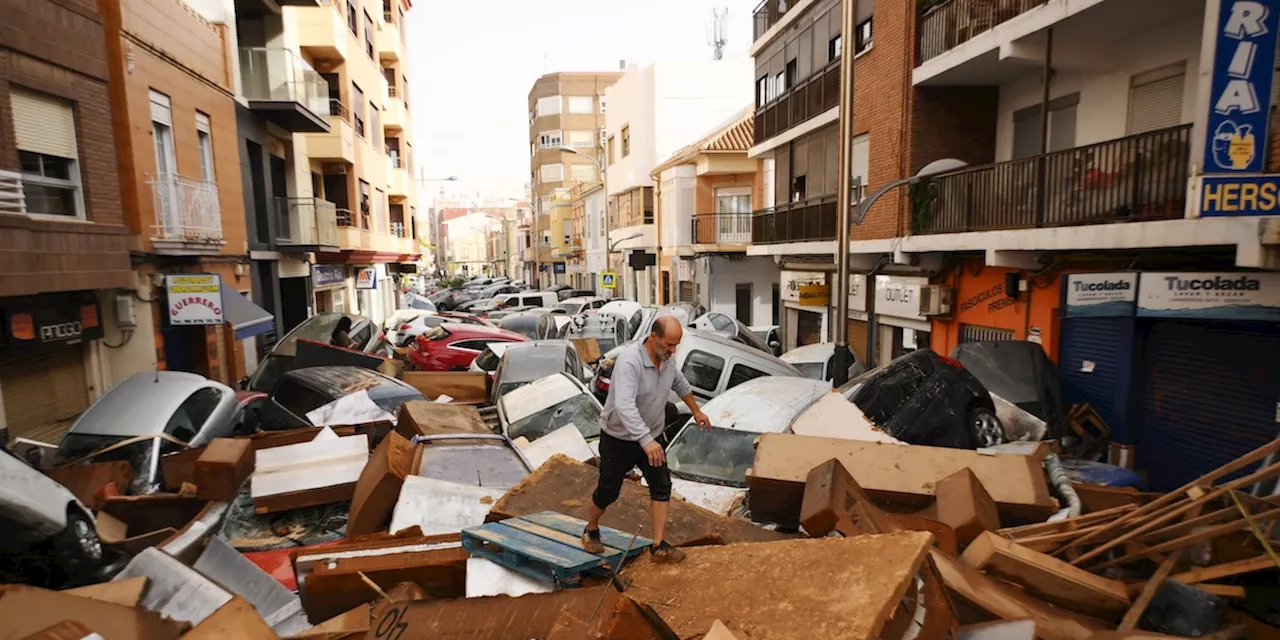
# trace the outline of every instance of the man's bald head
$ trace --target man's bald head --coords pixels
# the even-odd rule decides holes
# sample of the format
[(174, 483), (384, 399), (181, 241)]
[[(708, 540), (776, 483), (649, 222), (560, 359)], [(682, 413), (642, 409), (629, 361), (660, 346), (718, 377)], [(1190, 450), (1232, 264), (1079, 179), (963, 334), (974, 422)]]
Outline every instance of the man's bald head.
[(659, 338), (669, 338), (678, 342), (683, 335), (683, 325), (673, 316), (659, 316), (655, 320), (652, 327), (652, 333)]
[(681, 341), (683, 333), (683, 325), (673, 316), (661, 316), (654, 319), (651, 329), (651, 334), (646, 342), (656, 361), (666, 361), (672, 356)]

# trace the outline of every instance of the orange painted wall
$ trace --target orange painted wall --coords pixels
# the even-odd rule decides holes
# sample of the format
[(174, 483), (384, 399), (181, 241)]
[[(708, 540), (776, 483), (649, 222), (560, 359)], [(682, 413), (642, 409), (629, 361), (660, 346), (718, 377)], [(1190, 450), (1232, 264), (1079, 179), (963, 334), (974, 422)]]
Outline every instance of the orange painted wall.
[(935, 319), (932, 324), (931, 343), (933, 350), (941, 354), (948, 354), (958, 344), (962, 324), (1013, 330), (1015, 339), (1024, 340), (1038, 329), (1043, 348), (1052, 360), (1057, 361), (1060, 324), (1059, 313), (1060, 299), (1060, 275), (1056, 272), (1036, 277), (1025, 271), (1021, 272), (1030, 289), (1015, 300), (1007, 297), (1004, 291), (1006, 274), (1019, 270), (984, 266), (979, 259), (964, 264), (936, 282), (949, 285), (955, 289), (953, 316), (948, 319)]

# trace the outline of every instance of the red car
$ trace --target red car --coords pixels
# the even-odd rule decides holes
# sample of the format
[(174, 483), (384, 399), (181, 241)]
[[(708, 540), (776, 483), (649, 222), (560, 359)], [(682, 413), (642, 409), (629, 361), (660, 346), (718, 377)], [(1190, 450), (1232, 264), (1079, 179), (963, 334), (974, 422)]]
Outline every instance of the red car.
[(498, 342), (528, 342), (528, 338), (520, 334), (488, 326), (456, 323), (444, 323), (427, 331), (416, 338), (413, 349), (408, 355), (408, 362), (421, 371), (466, 371), (488, 344)]

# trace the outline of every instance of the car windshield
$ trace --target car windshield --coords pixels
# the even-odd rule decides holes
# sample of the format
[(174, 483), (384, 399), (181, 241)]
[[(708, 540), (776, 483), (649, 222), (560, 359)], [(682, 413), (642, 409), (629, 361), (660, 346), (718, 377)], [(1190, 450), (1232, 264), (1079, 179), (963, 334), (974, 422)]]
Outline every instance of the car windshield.
[[(153, 438), (136, 442), (98, 454), (83, 461), (87, 463), (115, 461), (127, 461), (136, 473), (127, 493), (134, 495), (143, 495), (158, 491), (161, 479), (157, 451), (162, 455), (180, 450), (180, 446), (158, 438)], [(59, 445), (59, 455), (65, 460), (77, 460), (127, 439), (126, 437), (67, 433)]]
[(792, 363), (801, 373), (806, 378), (817, 380), (824, 380), (824, 367), (823, 363), (817, 362), (809, 363)]
[(571, 315), (575, 315), (581, 310), (584, 305), (581, 303), (567, 302), (563, 302), (555, 306), (554, 310), (558, 312), (563, 312)]
[(746, 487), (746, 471), (754, 464), (755, 454), (754, 443), (759, 433), (714, 427), (706, 431), (693, 427), (686, 427), (667, 448), (667, 460), (672, 472), (685, 479), (742, 488)]
[(574, 425), (586, 439), (598, 438), (602, 426), (601, 409), (592, 396), (584, 393), (558, 404), (540, 411), (508, 426), (508, 436), (514, 439), (522, 436), (531, 442), (570, 424)]
[(345, 538), (350, 502), (341, 502), (318, 506), (298, 508), (267, 514), (257, 514), (247, 485), (233, 500), (217, 533), (234, 548), (242, 552), (264, 551), (297, 547), (337, 541)]
[(524, 478), (529, 472), (525, 464), (514, 450), (497, 441), (481, 442), (462, 440), (429, 442), (423, 449), (418, 475), (446, 481), (507, 490)]
[(531, 382), (562, 371), (566, 360), (565, 348), (547, 348), (535, 346), (511, 349), (505, 354), (506, 363), (502, 370), (501, 375), (503, 382)]
[(480, 369), (487, 372), (495, 371), (501, 359), (490, 350), (486, 349), (476, 358), (475, 363)]

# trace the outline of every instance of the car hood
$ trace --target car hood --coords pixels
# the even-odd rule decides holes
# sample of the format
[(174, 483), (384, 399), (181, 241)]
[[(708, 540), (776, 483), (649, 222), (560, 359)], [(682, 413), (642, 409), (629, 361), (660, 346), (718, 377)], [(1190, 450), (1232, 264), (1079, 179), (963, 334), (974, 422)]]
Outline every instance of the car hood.
[(747, 489), (726, 486), (701, 483), (673, 477), (672, 482), (673, 493), (677, 494), (686, 501), (725, 517), (730, 517), (744, 501), (747, 493)]

